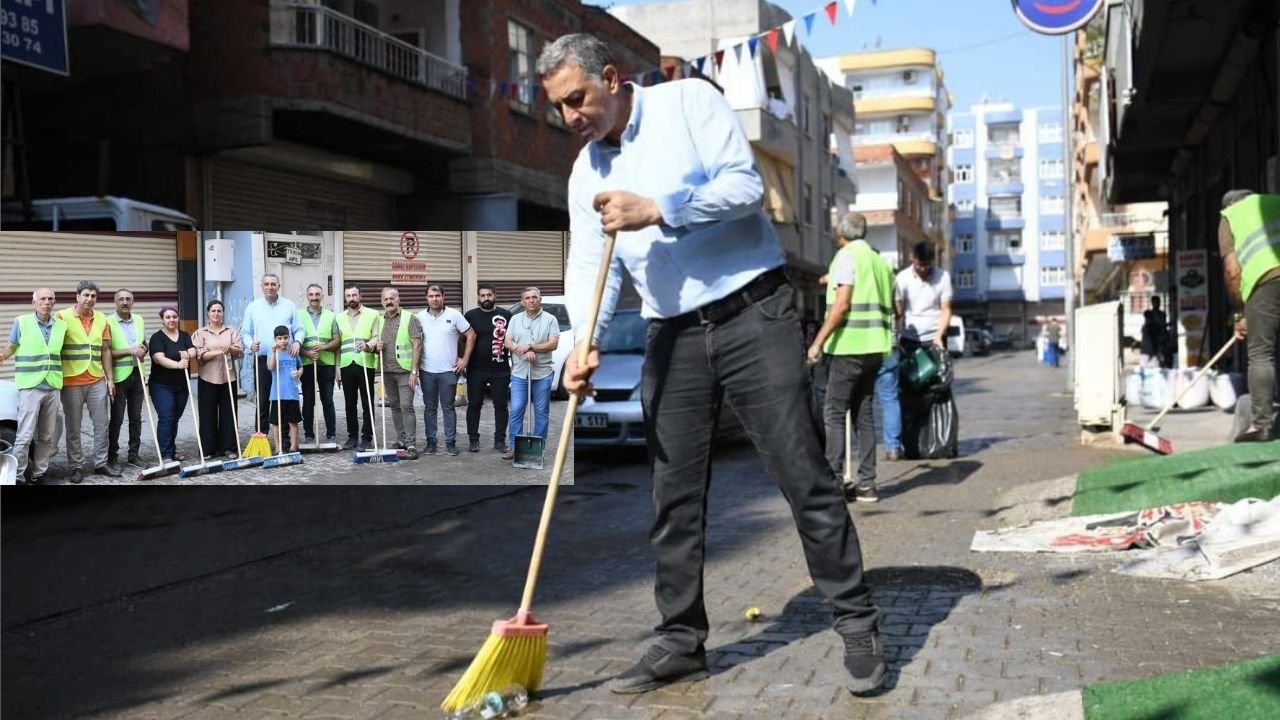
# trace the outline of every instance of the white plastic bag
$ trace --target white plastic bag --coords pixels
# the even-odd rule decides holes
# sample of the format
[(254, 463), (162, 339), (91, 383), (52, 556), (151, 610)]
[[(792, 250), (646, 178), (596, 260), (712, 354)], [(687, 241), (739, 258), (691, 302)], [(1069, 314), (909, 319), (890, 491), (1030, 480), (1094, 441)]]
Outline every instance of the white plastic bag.
[(1215, 374), (1210, 382), (1210, 397), (1215, 406), (1225, 411), (1230, 411), (1234, 409), (1238, 397), (1230, 373), (1221, 374)]
[(1178, 402), (1178, 406), (1185, 409), (1192, 409), (1206, 406), (1209, 402), (1210, 387), (1208, 377), (1203, 378), (1191, 385), (1200, 368), (1187, 368), (1176, 372), (1176, 385), (1178, 394), (1185, 393)]

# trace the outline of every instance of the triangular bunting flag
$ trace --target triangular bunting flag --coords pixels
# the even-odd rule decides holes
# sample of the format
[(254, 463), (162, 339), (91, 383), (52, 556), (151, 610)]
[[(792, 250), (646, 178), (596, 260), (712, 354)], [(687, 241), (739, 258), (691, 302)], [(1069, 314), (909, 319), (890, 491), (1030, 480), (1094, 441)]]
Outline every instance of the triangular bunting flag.
[(756, 54), (756, 50), (759, 42), (759, 38), (755, 36), (749, 37), (748, 43), (750, 51), (750, 56), (753, 60)]
[(772, 52), (776, 55), (778, 43), (779, 30), (775, 28), (767, 32), (765, 36), (767, 44)]
[(733, 46), (733, 49), (735, 53), (735, 58), (740, 65), (741, 61), (742, 43), (738, 43)]
[(836, 0), (832, 0), (824, 7), (829, 18), (830, 22), (834, 27), (837, 21), (838, 4)]
[(675, 79), (675, 74), (678, 68), (678, 65), (673, 64), (667, 68), (666, 72), (666, 76), (668, 81)]
[(806, 37), (811, 38), (813, 30), (813, 25), (816, 15), (816, 11), (805, 15), (803, 19), (805, 24)]
[(725, 50), (718, 50), (714, 55), (715, 60), (715, 64), (717, 71), (719, 70), (722, 65), (725, 53)]
[(796, 21), (792, 20), (782, 26), (783, 33), (787, 44), (789, 46), (793, 43), (793, 39), (795, 32), (795, 27)]
[(847, 11), (847, 14), (850, 18), (854, 13), (857, 0), (843, 0)]
[(649, 73), (649, 85), (656, 85), (662, 81), (662, 74), (660, 69), (655, 69)]
[(704, 74), (705, 63), (707, 58), (703, 56), (698, 58), (694, 62), (695, 66), (699, 74)]

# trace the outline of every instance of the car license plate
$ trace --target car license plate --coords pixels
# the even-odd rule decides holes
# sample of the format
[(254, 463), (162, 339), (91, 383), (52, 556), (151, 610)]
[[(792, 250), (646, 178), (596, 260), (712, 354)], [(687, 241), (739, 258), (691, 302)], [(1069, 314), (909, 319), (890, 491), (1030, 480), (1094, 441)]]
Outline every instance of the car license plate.
[(575, 418), (575, 427), (584, 428), (603, 428), (607, 427), (607, 415), (603, 414), (578, 414)]

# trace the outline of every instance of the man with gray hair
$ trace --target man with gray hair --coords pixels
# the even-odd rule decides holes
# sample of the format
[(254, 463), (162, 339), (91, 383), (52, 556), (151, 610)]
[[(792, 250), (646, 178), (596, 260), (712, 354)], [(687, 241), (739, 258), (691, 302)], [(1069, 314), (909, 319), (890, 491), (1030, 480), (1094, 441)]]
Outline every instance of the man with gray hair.
[(832, 606), (836, 629), (843, 638), (849, 691), (866, 692), (881, 686), (886, 672), (884, 648), (876, 629), (878, 614), (862, 572), (861, 548), (838, 481), (824, 457), (818, 437), (822, 430), (811, 412), (811, 383), (805, 367), (801, 330), (779, 240), (761, 208), (763, 189), (749, 144), (731, 107), (710, 83), (690, 78), (645, 88), (623, 81), (608, 44), (587, 34), (573, 34), (546, 45), (537, 65), (549, 101), (560, 110), (568, 127), (585, 140), (567, 183), (572, 242), (564, 283), (574, 327), (585, 325), (607, 233), (620, 233), (593, 336), (581, 333), (589, 361), (580, 367), (575, 350), (566, 361), (564, 386), (571, 392), (590, 394), (589, 378), (600, 362), (598, 348), (617, 303), (625, 268), (643, 302), (642, 314), (649, 322), (641, 389), (651, 466), (656, 520), (650, 538), (656, 557), (655, 600), (662, 617), (658, 638), (636, 665), (610, 681), (613, 693), (638, 693), (707, 674), (705, 646), (710, 626), (703, 593), (707, 488), (713, 432), (720, 402), (727, 397), (759, 450), (766, 470), (790, 503), (814, 584)]
[[(512, 358), (510, 400), (506, 449), (503, 455), (503, 459), (514, 459), (515, 437), (528, 432), (546, 439), (549, 422), (550, 398), (554, 376), (553, 353), (559, 342), (559, 321), (555, 316), (543, 310), (541, 292), (537, 287), (526, 287), (522, 293), (521, 302), (525, 312), (514, 315), (508, 325), (504, 343)], [(534, 409), (534, 426), (531, 430), (523, 426), (527, 406), (531, 401)]]
[(58, 317), (66, 323), (67, 331), (62, 353), (64, 383), (61, 394), (66, 425), (66, 444), (69, 463), (71, 467), (70, 482), (79, 484), (84, 476), (81, 428), (84, 410), (88, 409), (93, 428), (93, 467), (96, 474), (114, 478), (122, 477), (120, 469), (108, 463), (108, 441), (111, 405), (115, 395), (114, 372), (110, 330), (105, 314), (95, 309), (99, 288), (91, 281), (82, 281), (77, 284), (76, 306), (59, 311)]
[(892, 348), (893, 302), (894, 275), (888, 264), (865, 239), (866, 220), (860, 213), (850, 212), (843, 217), (837, 227), (837, 252), (830, 264), (827, 286), (827, 316), (808, 350), (810, 364), (818, 363), (824, 352), (831, 357), (824, 411), (826, 457), (833, 472), (841, 472), (852, 459), (845, 456), (845, 438), (846, 412), (853, 412), (859, 449), (859, 464), (856, 485), (848, 481), (844, 487), (846, 499), (875, 503), (879, 498), (876, 486), (875, 433), (873, 403), (878, 368)]
[(1248, 343), (1248, 389), (1251, 400), (1252, 424), (1234, 438), (1237, 442), (1273, 440), (1274, 421), (1275, 367), (1277, 356), (1277, 335), (1280, 331), (1280, 195), (1261, 195), (1248, 190), (1233, 190), (1224, 195), (1218, 233), (1219, 249), (1222, 257), (1225, 282), (1229, 297), (1235, 311), (1235, 335)]
[[(64, 382), (61, 359), (66, 335), (66, 323), (54, 315), (55, 293), (50, 288), (39, 288), (32, 293), (33, 313), (16, 318), (8, 338), (8, 343), (0, 358), (0, 364), (15, 356), (14, 380), (18, 393), (18, 429), (13, 450), (17, 463), (17, 483), (40, 484), (44, 481), (50, 459), (56, 452), (58, 437), (62, 433), (63, 413), (60, 394)], [(32, 462), (28, 467), (29, 454)]]
[[(255, 355), (257, 391), (258, 427), (265, 430), (270, 427), (270, 408), (273, 374), (266, 364), (274, 343), (274, 329), (281, 325), (289, 329), (291, 342), (288, 347), (290, 355), (297, 358), (301, 349), (303, 334), (296, 306), (290, 299), (280, 297), (280, 277), (273, 273), (263, 274), (261, 282), (262, 296), (255, 299), (247, 305), (242, 319), (241, 337), (249, 342), (249, 349)], [(282, 382), (293, 382), (288, 378), (282, 378)]]

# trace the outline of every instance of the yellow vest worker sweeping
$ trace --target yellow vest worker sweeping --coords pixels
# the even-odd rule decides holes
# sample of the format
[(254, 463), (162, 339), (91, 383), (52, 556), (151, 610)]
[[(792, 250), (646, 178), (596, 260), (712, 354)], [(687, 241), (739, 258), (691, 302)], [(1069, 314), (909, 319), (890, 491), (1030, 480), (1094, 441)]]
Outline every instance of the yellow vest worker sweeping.
[(1218, 234), (1227, 290), (1236, 311), (1235, 337), (1248, 340), (1248, 388), (1251, 399), (1253, 424), (1235, 438), (1236, 442), (1273, 440), (1275, 376), (1277, 337), (1280, 326), (1280, 195), (1260, 195), (1247, 190), (1233, 190), (1224, 195)]
[(0, 355), (0, 364), (14, 358), (14, 377), (19, 397), (18, 425), (13, 452), (17, 461), (16, 482), (38, 484), (43, 482), (62, 430), (63, 420), (60, 392), (64, 384), (62, 354), (67, 327), (65, 322), (52, 313), (56, 295), (50, 288), (39, 288), (32, 293), (32, 302), (35, 312), (18, 317), (11, 329), (5, 349)]
[[(839, 249), (831, 263), (827, 281), (828, 315), (808, 351), (809, 362), (816, 363), (823, 352), (831, 356), (823, 415), (826, 437), (826, 457), (834, 472), (844, 471), (846, 497), (866, 502), (878, 499), (876, 486), (875, 431), (872, 405), (877, 371), (892, 347), (893, 289), (894, 279), (892, 270), (884, 259), (865, 241), (866, 221), (860, 213), (847, 213), (836, 228)], [(856, 486), (846, 464), (852, 461), (846, 457), (845, 426), (848, 412), (856, 424), (859, 453), (859, 466)]]

